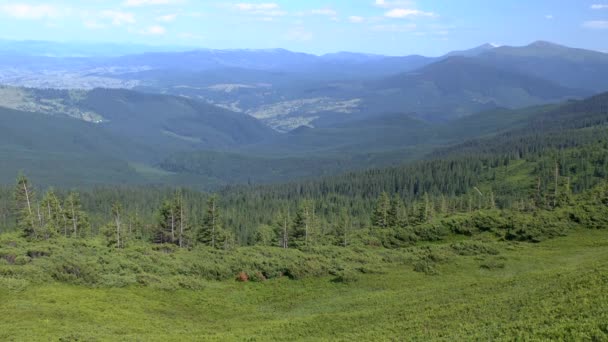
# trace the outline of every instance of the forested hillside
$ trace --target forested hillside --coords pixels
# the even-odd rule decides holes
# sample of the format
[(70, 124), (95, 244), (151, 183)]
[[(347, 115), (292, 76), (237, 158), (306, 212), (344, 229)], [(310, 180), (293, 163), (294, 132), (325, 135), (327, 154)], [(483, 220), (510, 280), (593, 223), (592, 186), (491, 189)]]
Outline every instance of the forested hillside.
[[(520, 109), (493, 109), (446, 123), (431, 123), (398, 112), (321, 129), (301, 128), (283, 136), (257, 124), (238, 126), (253, 120), (186, 99), (113, 90), (93, 90), (77, 100), (83, 110), (98, 113), (107, 121), (96, 123), (70, 117), (5, 109), (0, 113), (6, 159), (29, 169), (2, 168), (16, 180), (13, 185), (0, 187), (0, 300), (8, 304), (0, 308), (7, 318), (0, 325), (0, 338), (85, 340), (112, 337), (117, 339), (207, 336), (230, 340), (247, 335), (274, 339), (325, 338), (334, 334), (360, 339), (391, 339), (404, 323), (411, 336), (421, 339), (499, 339), (516, 335), (524, 339), (602, 340), (608, 336), (605, 324), (608, 305), (606, 294), (608, 203), (608, 95)], [(207, 135), (223, 146), (244, 144), (237, 149), (176, 152), (164, 157), (155, 169), (123, 161), (155, 151), (155, 144), (143, 144), (163, 129), (173, 134), (154, 141), (165, 149), (164, 139), (195, 144), (192, 131), (198, 124), (216, 133)], [(49, 187), (46, 169), (59, 169), (75, 179), (84, 172), (90, 181)], [(193, 186), (202, 180), (234, 183), (213, 192), (200, 192)], [(511, 317), (509, 324), (488, 327), (480, 317), (462, 314), (468, 312), (501, 321)], [(302, 148), (283, 158), (281, 148), (271, 149), (272, 141)], [(394, 166), (343, 173), (354, 165), (363, 168), (373, 164)], [(402, 304), (402, 300), (429, 311), (424, 316)], [(148, 119), (147, 114), (162, 108), (162, 113)], [(166, 182), (151, 182), (142, 173)], [(23, 303), (38, 303), (34, 308), (22, 308)], [(184, 187), (165, 185), (171, 179)], [(223, 329), (209, 333), (220, 321)], [(104, 329), (91, 329), (93, 321)]]
[[(221, 228), (234, 236), (241, 245), (255, 244), (261, 229), (273, 229), (288, 216), (292, 219), (314, 220), (315, 243), (326, 244), (325, 237), (335, 233), (345, 216), (349, 218), (354, 230), (365, 230), (375, 226), (373, 213), (381, 204), (391, 209), (402, 226), (409, 222), (430, 223), (430, 217), (420, 221), (420, 215), (445, 217), (460, 213), (497, 209), (510, 211), (551, 210), (570, 203), (570, 197), (588, 191), (603, 182), (608, 172), (608, 148), (605, 142), (608, 136), (604, 125), (608, 116), (608, 96), (604, 94), (582, 101), (577, 101), (554, 107), (538, 107), (526, 110), (511, 129), (434, 151), (424, 160), (397, 167), (356, 172), (314, 180), (263, 186), (231, 186), (219, 192), (219, 198), (213, 200), (226, 215)], [(117, 201), (130, 218), (137, 214), (148, 229), (155, 229), (155, 214), (162, 206), (165, 199), (177, 200), (170, 190), (154, 189), (104, 187), (82, 192), (83, 206), (94, 216), (92, 233), (97, 235), (102, 224), (110, 219), (111, 205)], [(196, 231), (204, 220), (207, 195), (191, 191), (181, 190), (193, 201), (187, 205), (191, 228)], [(15, 217), (9, 214), (10, 191), (6, 190), (4, 198), (5, 217)], [(255, 171), (255, 164), (250, 161), (246, 163), (251, 174), (269, 172), (264, 169)], [(149, 237), (154, 235), (153, 230), (141, 233)], [(291, 162), (293, 168), (305, 167)], [(232, 170), (236, 178), (239, 170)], [(215, 158), (226, 158), (223, 154)], [(245, 181), (247, 172), (241, 179)], [(429, 212), (421, 213), (422, 208)]]

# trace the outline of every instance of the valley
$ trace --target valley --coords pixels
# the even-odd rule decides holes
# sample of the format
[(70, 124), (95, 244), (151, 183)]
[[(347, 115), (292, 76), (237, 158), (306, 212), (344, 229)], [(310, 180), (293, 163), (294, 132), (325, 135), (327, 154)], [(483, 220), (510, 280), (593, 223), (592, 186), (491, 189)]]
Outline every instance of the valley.
[[(605, 44), (596, 43), (606, 5), (594, 4), (586, 9), (597, 17), (566, 30), (564, 18), (575, 5), (534, 3), (526, 13), (510, 2), (479, 5), (379, 0), (312, 9), (308, 3), (200, 3), (184, 1), (130, 0), (63, 5), (29, 2), (0, 4), (0, 17), (18, 38), (62, 37), (55, 41), (0, 39), (0, 303), (0, 341), (228, 341), (527, 340), (608, 341), (608, 63)], [(462, 11), (475, 13), (463, 27)], [(107, 43), (90, 38), (94, 33), (111, 41)], [(501, 40), (510, 45), (479, 42)]]

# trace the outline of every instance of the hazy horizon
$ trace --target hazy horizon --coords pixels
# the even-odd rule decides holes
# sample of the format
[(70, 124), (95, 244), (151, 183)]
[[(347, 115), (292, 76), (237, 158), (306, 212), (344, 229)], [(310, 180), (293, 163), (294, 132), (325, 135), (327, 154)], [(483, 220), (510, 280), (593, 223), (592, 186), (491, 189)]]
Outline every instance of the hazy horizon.
[(261, 49), (280, 48), (319, 55), (342, 51), (398, 56), (414, 54), (438, 56), (450, 51), (474, 47), (486, 43), (501, 45), (520, 46), (539, 40), (554, 42), (558, 44), (604, 52), (608, 51), (608, 43), (602, 38), (608, 28), (608, 5), (597, 1), (584, 2), (576, 1), (555, 2), (545, 0), (523, 5), (505, 1), (497, 1), (490, 4), (476, 0), (469, 0), (464, 3), (446, 3), (436, 0), (423, 2), (404, 0), (311, 1), (304, 3), (283, 1), (219, 2), (197, 2), (189, 0), (122, 0), (83, 2), (64, 0), (41, 1), (5, 1), (0, 6), (0, 18), (5, 29), (0, 39), (102, 44), (109, 42), (124, 44), (217, 49)]

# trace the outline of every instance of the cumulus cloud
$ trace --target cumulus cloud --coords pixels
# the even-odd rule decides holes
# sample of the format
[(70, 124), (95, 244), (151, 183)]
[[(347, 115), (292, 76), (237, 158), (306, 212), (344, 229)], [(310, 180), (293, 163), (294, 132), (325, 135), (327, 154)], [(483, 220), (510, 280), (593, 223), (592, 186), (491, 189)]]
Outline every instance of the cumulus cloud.
[(332, 16), (333, 17), (337, 15), (337, 13), (335, 10), (327, 8), (323, 9), (315, 9), (311, 10), (311, 14), (318, 15), (328, 16)]
[(608, 29), (608, 21), (602, 21), (599, 20), (595, 21), (587, 21), (583, 23), (583, 27), (590, 29)]
[(180, 1), (176, 0), (126, 0), (123, 4), (124, 6), (131, 7), (136, 7), (154, 5), (167, 5), (174, 4)]
[(110, 20), (113, 25), (117, 26), (121, 26), (125, 24), (134, 24), (136, 21), (134, 15), (131, 13), (119, 11), (105, 10), (100, 13), (101, 18)]
[(395, 8), (385, 13), (385, 17), (392, 18), (397, 18), (420, 17), (435, 17), (436, 15), (435, 13), (431, 12), (426, 12), (414, 9)]
[(152, 25), (154, 26), (150, 26), (139, 32), (146, 35), (163, 35), (166, 33), (166, 29), (162, 26), (158, 25)]
[(407, 7), (414, 5), (413, 1), (403, 0), (375, 0), (375, 6), (383, 8)]
[(22, 3), (16, 3), (12, 4), (0, 5), (0, 12), (17, 19), (33, 20), (37, 20), (57, 17), (61, 15), (61, 10), (54, 6), (45, 4), (33, 5)]
[(270, 17), (283, 16), (287, 14), (287, 12), (281, 9), (279, 5), (275, 3), (238, 3), (233, 5), (233, 8), (240, 11), (246, 12), (253, 15), (258, 15), (266, 17)]
[(378, 25), (372, 26), (371, 29), (372, 31), (385, 32), (409, 32), (414, 31), (417, 27), (417, 25), (413, 23), (409, 23), (411, 24), (396, 24)]
[(298, 27), (290, 30), (286, 33), (284, 37), (286, 40), (295, 41), (309, 41), (313, 39), (313, 35), (311, 32), (307, 31), (302, 27)]
[(177, 16), (177, 14), (166, 14), (168, 15), (163, 15), (156, 18), (157, 21), (164, 22), (172, 22), (176, 20)]
[(365, 22), (365, 18), (364, 18), (360, 16), (351, 16), (348, 18), (351, 23), (361, 23)]

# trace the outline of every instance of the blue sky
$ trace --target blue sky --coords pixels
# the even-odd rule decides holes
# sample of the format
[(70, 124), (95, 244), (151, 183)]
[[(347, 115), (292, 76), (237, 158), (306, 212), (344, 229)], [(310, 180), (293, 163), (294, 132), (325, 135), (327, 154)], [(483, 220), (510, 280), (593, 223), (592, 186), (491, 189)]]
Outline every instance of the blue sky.
[(155, 45), (179, 45), (210, 48), (281, 48), (318, 54), (339, 51), (352, 51), (396, 55), (418, 54), (439, 55), (448, 51), (473, 47), (487, 42), (503, 45), (524, 45), (536, 40), (546, 40), (566, 45), (608, 52), (608, 0), (477, 0), (323, 0), (289, 1), (139, 0), (26, 0), (20, 1), (0, 0), (0, 38), (16, 40), (41, 40), (73, 42), (141, 43)]

